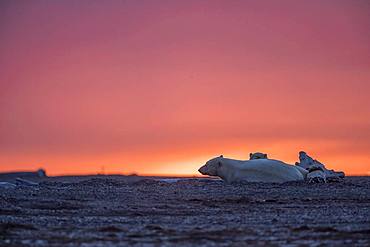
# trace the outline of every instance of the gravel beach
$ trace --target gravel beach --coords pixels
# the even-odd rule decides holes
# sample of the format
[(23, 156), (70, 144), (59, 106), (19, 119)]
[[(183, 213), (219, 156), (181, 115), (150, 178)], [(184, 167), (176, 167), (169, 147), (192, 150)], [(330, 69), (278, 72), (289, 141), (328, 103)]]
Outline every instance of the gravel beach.
[(84, 177), (51, 177), (32, 181), (41, 183), (37, 186), (18, 186), (14, 188), (0, 188), (0, 246), (174, 246), (241, 246), (245, 245), (312, 246), (328, 245), (337, 246), (370, 246), (370, 177), (347, 177), (340, 183), (317, 184), (297, 183), (272, 184), (248, 183), (226, 184), (220, 180), (203, 178), (181, 179), (129, 176), (88, 176)]

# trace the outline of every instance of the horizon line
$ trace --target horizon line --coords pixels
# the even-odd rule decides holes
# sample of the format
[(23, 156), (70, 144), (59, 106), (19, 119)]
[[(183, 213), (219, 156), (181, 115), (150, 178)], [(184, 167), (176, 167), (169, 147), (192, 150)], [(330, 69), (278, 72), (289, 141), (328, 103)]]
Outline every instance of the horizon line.
[[(209, 177), (211, 176), (200, 175), (202, 174), (190, 173), (192, 174), (186, 173), (182, 173), (184, 174), (179, 173), (175, 174), (171, 173), (139, 173), (135, 172), (127, 173), (105, 173), (98, 172), (94, 173), (58, 173), (50, 175), (46, 175), (46, 177), (57, 177), (78, 176), (128, 176), (149, 177), (173, 177), (192, 178), (196, 178)], [(35, 172), (35, 173), (39, 170), (11, 170), (9, 171), (2, 171), (1, 170), (0, 175), (15, 173), (23, 173), (21, 172), (30, 173)], [(353, 173), (345, 174), (346, 177), (369, 176), (370, 176), (370, 170), (369, 172), (361, 174), (362, 173)]]

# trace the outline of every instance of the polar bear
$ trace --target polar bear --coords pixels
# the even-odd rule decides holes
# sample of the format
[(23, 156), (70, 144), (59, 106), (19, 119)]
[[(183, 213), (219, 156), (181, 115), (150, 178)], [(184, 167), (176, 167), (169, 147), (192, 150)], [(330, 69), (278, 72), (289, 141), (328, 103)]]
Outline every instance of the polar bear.
[(257, 159), (268, 159), (267, 154), (259, 152), (255, 152), (257, 153), (250, 153), (250, 160)]
[(306, 152), (300, 150), (299, 154), (299, 158), (300, 162), (296, 162), (296, 166), (297, 166), (301, 167), (309, 171), (309, 176), (307, 176), (307, 180), (312, 182), (328, 182), (339, 181), (345, 177), (345, 176), (344, 172), (340, 171), (328, 170), (325, 166), (324, 164), (317, 160), (310, 157)]
[(225, 158), (221, 156), (210, 160), (197, 171), (204, 175), (215, 176), (219, 177), (228, 183), (244, 181), (251, 182), (262, 182), (281, 183), (291, 181), (302, 181), (306, 178), (308, 171), (298, 166), (289, 165), (281, 161), (270, 159), (254, 159), (245, 161)]
[(326, 176), (324, 172), (325, 171), (319, 170), (311, 170), (313, 171), (309, 171), (309, 173), (307, 175), (306, 179), (308, 183), (326, 183), (327, 181)]

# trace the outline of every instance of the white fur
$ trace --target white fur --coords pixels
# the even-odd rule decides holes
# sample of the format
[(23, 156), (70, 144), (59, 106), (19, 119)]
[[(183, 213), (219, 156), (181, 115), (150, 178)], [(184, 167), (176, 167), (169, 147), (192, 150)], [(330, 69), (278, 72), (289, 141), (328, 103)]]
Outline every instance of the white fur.
[(274, 182), (279, 183), (291, 181), (303, 181), (308, 173), (305, 169), (295, 166), (287, 164), (281, 161), (269, 159), (256, 159), (244, 161), (240, 160), (229, 159), (221, 157), (217, 157), (208, 161), (205, 165), (200, 168), (198, 171), (204, 175), (217, 176), (229, 183), (242, 181), (253, 182)]
[(310, 183), (326, 183), (326, 179), (325, 172), (321, 170), (315, 170), (313, 171), (308, 173), (306, 178), (309, 184)]

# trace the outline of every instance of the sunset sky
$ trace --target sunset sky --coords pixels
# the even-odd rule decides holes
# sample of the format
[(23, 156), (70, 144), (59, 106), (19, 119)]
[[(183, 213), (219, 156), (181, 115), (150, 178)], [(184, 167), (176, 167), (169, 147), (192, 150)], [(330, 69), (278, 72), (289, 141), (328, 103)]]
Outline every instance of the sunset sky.
[(67, 174), (120, 173), (198, 175), (197, 169), (209, 159), (219, 155), (239, 159), (248, 159), (250, 152), (259, 151), (268, 153), (270, 157), (294, 164), (298, 159), (298, 151), (303, 150), (332, 169), (344, 171), (348, 174), (370, 174), (370, 1), (315, 0), (269, 1), (172, 1), (32, 1), (2, 0), (0, 4), (0, 171), (33, 170), (43, 166), (50, 175)]

